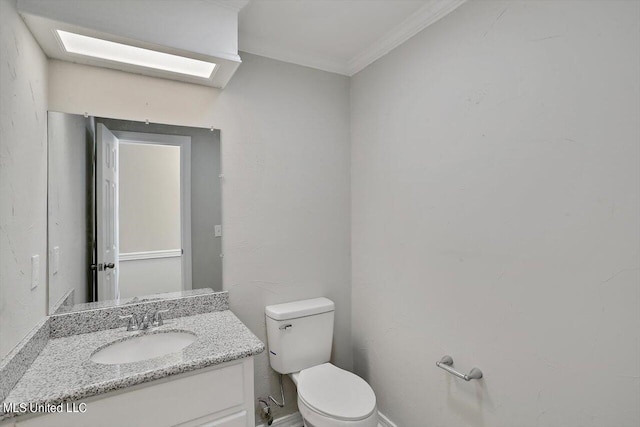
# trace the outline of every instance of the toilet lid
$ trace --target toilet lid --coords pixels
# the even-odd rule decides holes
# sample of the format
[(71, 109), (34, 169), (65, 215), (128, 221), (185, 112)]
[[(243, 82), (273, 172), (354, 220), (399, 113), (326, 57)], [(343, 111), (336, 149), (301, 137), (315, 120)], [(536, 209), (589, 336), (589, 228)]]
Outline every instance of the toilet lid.
[(364, 419), (372, 414), (376, 406), (375, 394), (367, 382), (353, 373), (343, 370), (329, 363), (325, 363), (311, 368), (302, 370), (299, 375), (298, 382), (298, 395), (310, 408), (334, 418), (345, 420), (357, 420)]

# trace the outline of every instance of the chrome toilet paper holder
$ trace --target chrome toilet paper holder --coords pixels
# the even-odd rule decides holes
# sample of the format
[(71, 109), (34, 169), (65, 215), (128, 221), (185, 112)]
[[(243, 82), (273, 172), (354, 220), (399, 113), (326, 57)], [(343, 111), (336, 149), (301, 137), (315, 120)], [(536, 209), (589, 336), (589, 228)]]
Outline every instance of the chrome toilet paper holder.
[(452, 368), (453, 364), (453, 360), (451, 356), (445, 354), (440, 361), (436, 362), (436, 366), (459, 378), (469, 381), (473, 379), (477, 380), (482, 378), (483, 374), (481, 370), (476, 367), (472, 368), (468, 374), (464, 374), (459, 372)]

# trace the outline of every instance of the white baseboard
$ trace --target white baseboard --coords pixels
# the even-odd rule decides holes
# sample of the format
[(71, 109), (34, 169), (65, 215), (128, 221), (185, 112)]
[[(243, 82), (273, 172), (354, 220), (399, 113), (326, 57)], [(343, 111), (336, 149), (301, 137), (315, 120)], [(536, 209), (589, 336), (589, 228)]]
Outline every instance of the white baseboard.
[[(302, 417), (300, 413), (296, 412), (274, 420), (271, 427), (303, 427), (303, 422)], [(378, 427), (398, 427), (390, 419), (380, 412), (378, 410)], [(264, 423), (255, 427), (268, 427)]]
[[(275, 419), (270, 427), (303, 427), (303, 420), (301, 415), (298, 411), (294, 413)], [(269, 427), (265, 424), (261, 424), (255, 427)]]
[(397, 427), (395, 423), (394, 423), (387, 417), (379, 411), (378, 412), (378, 422), (379, 427)]

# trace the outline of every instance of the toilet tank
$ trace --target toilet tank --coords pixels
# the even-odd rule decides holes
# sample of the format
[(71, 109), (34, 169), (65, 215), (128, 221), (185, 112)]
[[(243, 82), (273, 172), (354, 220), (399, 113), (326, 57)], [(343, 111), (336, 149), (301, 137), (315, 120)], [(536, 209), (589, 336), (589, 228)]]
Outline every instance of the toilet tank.
[(269, 306), (265, 307), (268, 347), (271, 367), (276, 371), (282, 374), (294, 373), (313, 366), (328, 362), (331, 354), (335, 304), (327, 298), (316, 298)]

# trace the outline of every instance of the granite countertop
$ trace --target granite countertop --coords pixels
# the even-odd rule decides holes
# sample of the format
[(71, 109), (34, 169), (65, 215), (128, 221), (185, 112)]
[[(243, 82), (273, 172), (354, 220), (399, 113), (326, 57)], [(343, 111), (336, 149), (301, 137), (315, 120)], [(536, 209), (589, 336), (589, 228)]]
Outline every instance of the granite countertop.
[[(35, 360), (5, 399), (6, 403), (56, 404), (73, 401), (181, 373), (259, 354), (265, 349), (264, 344), (229, 310), (225, 310), (165, 320), (163, 326), (152, 328), (146, 331), (126, 331), (126, 328), (111, 329), (59, 338), (50, 339)], [(117, 365), (98, 364), (90, 360), (92, 353), (110, 343), (143, 334), (161, 333), (170, 331), (187, 331), (198, 335), (195, 342), (178, 352), (147, 360)], [(0, 405), (0, 420), (16, 414), (3, 412)]]

